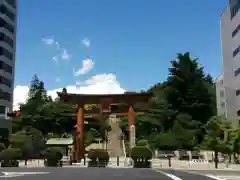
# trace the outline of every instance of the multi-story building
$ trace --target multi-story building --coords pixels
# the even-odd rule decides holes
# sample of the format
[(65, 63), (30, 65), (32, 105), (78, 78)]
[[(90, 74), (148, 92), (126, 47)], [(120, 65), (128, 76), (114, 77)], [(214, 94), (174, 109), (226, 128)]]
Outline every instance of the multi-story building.
[(220, 82), (221, 84), (221, 78), (217, 80), (216, 85), (217, 83), (217, 98), (218, 98), (217, 102), (219, 102), (218, 107), (218, 113), (222, 112), (221, 107), (221, 102), (220, 98), (221, 88), (225, 89), (224, 90), (225, 106), (225, 112), (227, 119), (231, 120), (235, 125), (239, 125), (240, 115), (240, 0), (229, 0), (227, 6), (221, 16), (221, 39), (222, 49), (223, 71), (223, 77), (222, 75), (223, 84), (221, 85), (218, 84)]
[(16, 32), (17, 10), (17, 0), (0, 0), (0, 126), (0, 130), (2, 133), (4, 129), (9, 131), (5, 131), (9, 133), (11, 129), (11, 121), (5, 119), (5, 112), (7, 106), (11, 112), (13, 105), (13, 101), (14, 79), (15, 60), (16, 42)]

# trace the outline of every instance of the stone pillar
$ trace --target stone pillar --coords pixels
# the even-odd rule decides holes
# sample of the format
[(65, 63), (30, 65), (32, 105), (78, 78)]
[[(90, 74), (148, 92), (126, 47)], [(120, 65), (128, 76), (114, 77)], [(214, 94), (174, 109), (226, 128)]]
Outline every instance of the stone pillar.
[(133, 124), (134, 126), (134, 110), (132, 106), (132, 105), (129, 106), (128, 115), (128, 124), (130, 128)]
[(129, 106), (128, 117), (129, 133), (129, 139), (130, 137), (129, 141), (130, 149), (132, 149), (135, 145), (135, 129), (134, 114), (134, 110), (132, 105)]
[(84, 148), (84, 141), (83, 137), (84, 125), (84, 105), (79, 105), (77, 113), (76, 131), (76, 159), (77, 161), (81, 159), (82, 157), (83, 159), (85, 149)]

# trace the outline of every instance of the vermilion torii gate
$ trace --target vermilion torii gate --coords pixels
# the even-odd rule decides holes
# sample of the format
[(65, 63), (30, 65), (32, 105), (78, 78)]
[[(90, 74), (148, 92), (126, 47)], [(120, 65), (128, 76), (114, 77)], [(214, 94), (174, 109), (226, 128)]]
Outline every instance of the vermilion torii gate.
[(151, 96), (153, 95), (150, 93), (137, 93), (115, 94), (107, 94), (101, 95), (93, 94), (95, 95), (87, 94), (73, 94), (67, 93), (65, 88), (65, 91), (57, 93), (61, 102), (74, 105), (77, 105), (78, 111), (77, 109), (76, 132), (76, 136), (75, 155), (74, 159), (77, 160), (84, 157), (84, 142), (83, 138), (84, 126), (84, 105), (87, 104), (100, 104), (101, 106), (101, 114), (104, 115), (114, 114), (115, 113), (111, 113), (111, 104), (119, 104), (121, 103), (128, 104), (129, 107), (128, 112), (128, 119), (129, 129), (133, 129), (134, 127), (134, 110), (133, 105), (137, 103), (147, 103)]

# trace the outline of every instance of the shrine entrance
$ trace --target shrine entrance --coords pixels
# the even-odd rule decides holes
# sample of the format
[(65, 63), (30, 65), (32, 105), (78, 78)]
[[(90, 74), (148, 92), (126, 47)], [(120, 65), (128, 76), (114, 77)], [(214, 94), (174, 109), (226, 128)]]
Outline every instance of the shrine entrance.
[(75, 106), (77, 106), (76, 123), (76, 139), (74, 149), (75, 153), (74, 160), (78, 161), (79, 160), (84, 157), (85, 150), (83, 137), (84, 127), (84, 105), (89, 104), (100, 104), (101, 106), (101, 110), (100, 114), (103, 116), (110, 115), (115, 115), (115, 113), (111, 111), (111, 104), (119, 104), (123, 103), (128, 105), (128, 112), (122, 112), (125, 113), (128, 117), (128, 122), (130, 134), (130, 148), (131, 148), (136, 145), (135, 144), (135, 135), (134, 116), (135, 114), (139, 114), (134, 112), (134, 105), (138, 103), (144, 104), (145, 102), (145, 105), (152, 96), (153, 95), (150, 93), (135, 93), (117, 94), (99, 95), (93, 94), (95, 95), (87, 94), (73, 94), (67, 93), (65, 88), (65, 91), (61, 92), (57, 92), (60, 102), (71, 104)]

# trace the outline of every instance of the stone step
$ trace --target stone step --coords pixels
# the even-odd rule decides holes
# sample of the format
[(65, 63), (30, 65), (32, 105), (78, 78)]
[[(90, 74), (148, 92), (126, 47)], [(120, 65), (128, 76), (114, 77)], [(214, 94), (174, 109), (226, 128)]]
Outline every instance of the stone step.
[(121, 130), (119, 126), (119, 119), (115, 117), (111, 117), (110, 115), (109, 119), (109, 123), (111, 127), (111, 131), (109, 132), (108, 133), (108, 148), (110, 156), (120, 156), (124, 155), (123, 149), (121, 143)]

